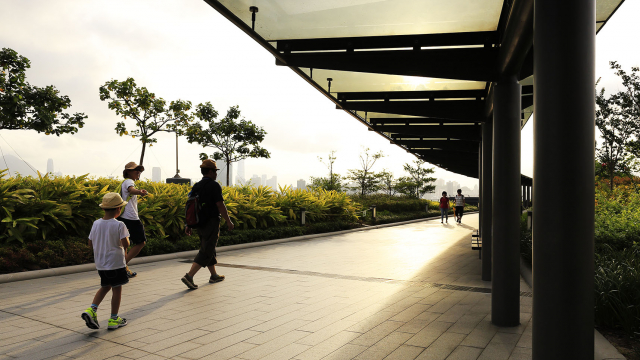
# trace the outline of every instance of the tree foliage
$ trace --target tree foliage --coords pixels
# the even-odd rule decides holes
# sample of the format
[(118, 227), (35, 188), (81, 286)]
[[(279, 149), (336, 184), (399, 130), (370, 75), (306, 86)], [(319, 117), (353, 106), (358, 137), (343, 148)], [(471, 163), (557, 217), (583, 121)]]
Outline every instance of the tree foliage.
[(332, 150), (328, 155), (326, 162), (322, 157), (318, 157), (318, 160), (322, 163), (328, 168), (329, 172), (329, 176), (325, 178), (326, 177), (311, 177), (311, 187), (318, 189), (323, 189), (328, 191), (332, 191), (343, 192), (343, 179), (341, 175), (334, 173), (333, 168), (335, 162), (337, 158), (336, 155), (336, 151)]
[[(270, 153), (260, 145), (267, 133), (263, 128), (257, 126), (250, 121), (240, 117), (241, 113), (238, 106), (230, 107), (225, 117), (216, 123), (218, 113), (209, 102), (205, 104), (199, 104), (196, 108), (195, 115), (201, 121), (186, 127), (186, 135), (189, 143), (197, 143), (203, 147), (211, 147), (219, 150), (212, 154), (211, 158), (224, 161), (228, 170), (231, 163), (248, 158), (270, 158)], [(201, 153), (199, 157), (203, 160), (209, 157), (206, 153)], [(230, 172), (227, 170), (227, 185), (230, 181)]]
[(160, 132), (175, 132), (181, 135), (193, 118), (189, 112), (192, 102), (181, 100), (172, 101), (168, 104), (163, 98), (157, 97), (145, 87), (138, 87), (133, 78), (128, 78), (124, 81), (112, 80), (107, 82), (99, 88), (100, 100), (108, 102), (108, 108), (114, 111), (125, 120), (136, 122), (128, 129), (124, 121), (118, 122), (115, 129), (120, 136), (127, 135), (137, 138), (142, 142), (142, 149), (139, 164), (142, 166), (147, 143), (151, 146), (158, 141), (153, 136)]
[(348, 187), (350, 189), (356, 191), (362, 196), (373, 193), (379, 190), (382, 176), (373, 172), (372, 169), (377, 160), (385, 156), (381, 151), (372, 155), (369, 148), (365, 148), (359, 156), (360, 160), (360, 169), (349, 169), (347, 179), (355, 182), (355, 186)]
[(410, 175), (405, 177), (401, 177), (396, 184), (396, 189), (398, 192), (410, 197), (421, 198), (427, 193), (435, 191), (435, 186), (430, 184), (437, 179), (429, 176), (434, 173), (433, 168), (422, 168), (426, 161), (420, 160), (415, 160), (413, 164), (407, 163), (403, 166), (404, 170)]
[(381, 190), (383, 190), (385, 194), (389, 195), (387, 196), (392, 196), (396, 194), (397, 192), (396, 184), (396, 180), (391, 172), (386, 169), (385, 169), (378, 175), (380, 175), (381, 183)]
[(30, 60), (9, 48), (3, 48), (0, 53), (0, 130), (34, 130), (40, 133), (60, 135), (66, 133), (75, 134), (84, 124), (84, 119), (88, 118), (82, 113), (76, 113), (72, 115), (63, 111), (71, 106), (71, 102), (68, 96), (60, 95), (58, 90), (52, 85), (44, 87), (39, 87), (29, 84), (26, 80), (26, 69), (30, 68)]
[(638, 134), (640, 130), (640, 107), (640, 79), (637, 73), (639, 68), (632, 68), (631, 73), (627, 74), (617, 62), (610, 62), (610, 66), (623, 81), (624, 90), (612, 94), (608, 96), (605, 93), (605, 87), (596, 92), (596, 117), (595, 122), (601, 134), (603, 141), (596, 151), (597, 160), (610, 180), (610, 186), (612, 190), (614, 186), (613, 178), (619, 171), (629, 175), (634, 164), (634, 158), (640, 156), (640, 143)]

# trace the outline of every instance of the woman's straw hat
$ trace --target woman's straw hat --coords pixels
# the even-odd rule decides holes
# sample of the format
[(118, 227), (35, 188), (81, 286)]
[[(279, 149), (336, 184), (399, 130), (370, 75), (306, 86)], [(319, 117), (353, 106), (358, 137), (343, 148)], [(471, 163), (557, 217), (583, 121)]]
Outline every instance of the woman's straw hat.
[(130, 162), (125, 165), (125, 170), (137, 170), (142, 172), (145, 170), (143, 165), (138, 165), (134, 162)]
[(128, 201), (124, 201), (121, 196), (117, 193), (112, 192), (104, 195), (102, 202), (99, 206), (104, 209), (113, 209), (121, 207), (126, 205)]

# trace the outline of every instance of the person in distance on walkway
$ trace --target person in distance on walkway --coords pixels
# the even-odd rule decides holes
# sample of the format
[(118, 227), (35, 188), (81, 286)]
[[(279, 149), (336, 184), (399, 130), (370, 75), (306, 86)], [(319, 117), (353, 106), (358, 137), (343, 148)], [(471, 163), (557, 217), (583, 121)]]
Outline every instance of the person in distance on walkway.
[[(199, 288), (194, 282), (193, 278), (198, 271), (203, 267), (207, 267), (211, 275), (209, 281), (210, 283), (214, 283), (224, 280), (225, 276), (217, 274), (214, 264), (217, 264), (215, 247), (218, 241), (221, 217), (225, 220), (229, 231), (233, 230), (234, 226), (228, 214), (223, 198), (221, 185), (216, 181), (218, 169), (215, 162), (209, 159), (205, 159), (200, 166), (203, 179), (194, 185), (190, 196), (198, 194), (201, 205), (201, 209), (199, 215), (201, 222), (196, 230), (199, 236), (201, 243), (200, 249), (192, 264), (191, 268), (181, 280), (191, 290)], [(192, 234), (192, 228), (186, 227), (185, 232), (188, 236)]]
[(455, 197), (455, 209), (456, 221), (461, 224), (461, 221), (463, 214), (465, 203), (465, 199), (461, 192), (461, 189), (457, 189), (457, 194)]
[(96, 268), (101, 279), (101, 287), (97, 292), (90, 307), (82, 313), (81, 317), (90, 329), (99, 329), (97, 314), (98, 307), (108, 292), (112, 290), (111, 309), (111, 316), (108, 322), (108, 329), (116, 329), (127, 325), (126, 319), (119, 317), (118, 313), (121, 300), (122, 286), (128, 283), (129, 279), (126, 273), (125, 250), (129, 245), (129, 233), (125, 224), (115, 219), (121, 212), (122, 207), (127, 204), (118, 193), (107, 193), (99, 206), (104, 210), (104, 216), (93, 223), (88, 242), (93, 249)]
[(446, 191), (442, 191), (442, 196), (439, 201), (440, 203), (439, 208), (440, 206), (441, 216), (441, 223), (443, 223), (443, 221), (446, 217), (446, 222), (448, 225), (448, 221), (449, 201)]
[[(144, 170), (143, 165), (138, 165), (134, 162), (130, 162), (125, 165), (123, 173), (124, 181), (120, 186), (119, 192), (122, 198), (129, 202), (118, 219), (125, 224), (131, 235), (130, 239), (132, 246), (126, 254), (126, 263), (128, 264), (133, 258), (137, 256), (145, 245), (147, 240), (145, 234), (145, 229), (138, 215), (137, 199), (138, 195), (144, 196), (148, 194), (147, 190), (143, 189), (139, 190), (135, 188), (135, 181), (139, 179), (141, 174)], [(128, 278), (136, 277), (137, 273), (130, 270), (127, 265), (126, 270)]]

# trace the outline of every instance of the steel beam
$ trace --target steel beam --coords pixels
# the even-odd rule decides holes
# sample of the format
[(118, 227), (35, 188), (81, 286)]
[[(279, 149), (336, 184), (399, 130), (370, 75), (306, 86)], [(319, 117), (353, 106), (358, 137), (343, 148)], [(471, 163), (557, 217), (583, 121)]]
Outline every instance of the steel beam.
[[(534, 101), (536, 118), (533, 124), (534, 142), (534, 170), (536, 190), (533, 194), (535, 210), (533, 218), (533, 360), (576, 359), (594, 359), (594, 353), (594, 174), (595, 108), (594, 90), (595, 76), (595, 46), (596, 0), (536, 0), (535, 6)], [(563, 198), (571, 199), (571, 211), (557, 211), (557, 200), (548, 195), (560, 191)]]
[(286, 61), (276, 60), (276, 65), (284, 65), (308, 68), (408, 76), (414, 76), (453, 79), (476, 81), (492, 81), (496, 79), (495, 66), (498, 56), (498, 48), (452, 48), (448, 49), (434, 49), (417, 51), (409, 50), (369, 51), (345, 52), (328, 52), (280, 54)]
[(367, 49), (377, 49), (410, 48), (418, 50), (423, 47), (489, 45), (498, 44), (498, 33), (495, 31), (486, 31), (484, 32), (471, 32), (432, 34), (408, 35), (398, 35), (359, 37), (326, 38), (308, 39), (277, 40), (276, 49), (281, 52), (287, 53), (299, 51), (333, 51), (342, 50), (349, 51)]
[(480, 132), (481, 128), (479, 125), (399, 125), (375, 125), (371, 127), (376, 131), (397, 134), (402, 134), (395, 137), (410, 138), (420, 137), (443, 138), (447, 138), (465, 140), (472, 140), (479, 141), (481, 136)]
[(431, 118), (417, 117), (410, 117), (405, 118), (370, 118), (369, 121), (372, 125), (403, 125), (426, 124), (466, 124), (470, 125), (475, 124), (479, 124), (485, 120), (483, 119), (475, 119), (472, 121)]
[(484, 105), (484, 101), (472, 100), (444, 100), (442, 101), (357, 101), (341, 103), (340, 107), (344, 109), (351, 110), (392, 114), (429, 117), (444, 119), (461, 120), (472, 121), (481, 117)]
[(482, 281), (491, 281), (492, 240), (492, 195), (493, 183), (492, 179), (493, 173), (492, 161), (493, 155), (493, 118), (488, 118), (486, 122), (482, 124), (482, 202), (482, 223), (481, 227), (482, 251)]
[(337, 93), (337, 99), (340, 101), (363, 100), (393, 100), (397, 99), (404, 100), (414, 100), (419, 99), (423, 100), (447, 98), (448, 99), (455, 99), (464, 98), (479, 99), (484, 97), (485, 93), (484, 89), (480, 89), (476, 90), (445, 90), (423, 91), (396, 91), (374, 92), (341, 92)]

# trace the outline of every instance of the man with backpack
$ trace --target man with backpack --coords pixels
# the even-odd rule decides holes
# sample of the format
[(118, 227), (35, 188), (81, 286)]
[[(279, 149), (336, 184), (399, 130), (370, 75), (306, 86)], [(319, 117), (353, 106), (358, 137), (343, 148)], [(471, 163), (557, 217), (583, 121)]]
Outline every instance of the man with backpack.
[(187, 226), (184, 232), (188, 235), (192, 235), (192, 228), (196, 228), (201, 244), (199, 252), (195, 258), (190, 270), (181, 280), (191, 290), (198, 288), (193, 279), (194, 275), (203, 267), (207, 267), (211, 274), (209, 282), (214, 283), (224, 280), (224, 275), (218, 275), (214, 267), (217, 262), (215, 249), (218, 240), (221, 217), (226, 221), (228, 230), (233, 230), (234, 226), (228, 214), (222, 194), (222, 186), (216, 181), (218, 168), (213, 160), (205, 159), (200, 166), (203, 179), (194, 185), (190, 193), (186, 208)]

